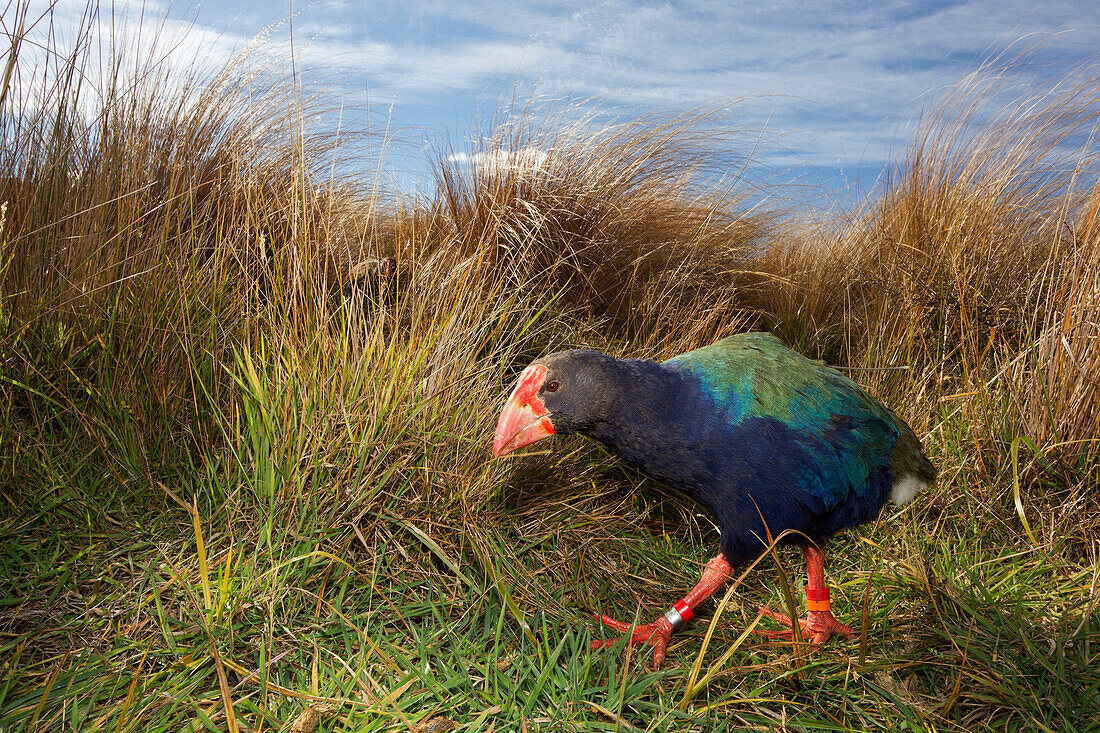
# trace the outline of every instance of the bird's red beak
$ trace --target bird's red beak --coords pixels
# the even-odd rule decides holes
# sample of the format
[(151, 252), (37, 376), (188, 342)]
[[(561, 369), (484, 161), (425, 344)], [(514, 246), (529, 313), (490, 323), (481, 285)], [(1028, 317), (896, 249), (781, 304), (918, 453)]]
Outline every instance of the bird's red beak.
[(518, 382), (498, 420), (493, 447), (494, 457), (500, 457), (532, 443), (553, 435), (555, 431), (550, 419), (549, 412), (537, 396), (547, 373), (547, 368), (539, 364), (532, 364), (521, 373)]

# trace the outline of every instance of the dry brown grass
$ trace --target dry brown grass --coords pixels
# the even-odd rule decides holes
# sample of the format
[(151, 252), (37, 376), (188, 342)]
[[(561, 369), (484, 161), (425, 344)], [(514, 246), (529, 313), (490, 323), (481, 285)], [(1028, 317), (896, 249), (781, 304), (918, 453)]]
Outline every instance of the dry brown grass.
[[(1087, 325), (1099, 294), (1095, 285), (1095, 190), (1088, 192), (1100, 171), (1089, 139), (1099, 102), (1093, 83), (1029, 93), (986, 120), (978, 112), (1005, 91), (997, 77), (979, 77), (959, 86), (941, 106), (929, 113), (904, 162), (880, 192), (847, 220), (807, 226), (764, 254), (759, 268), (771, 273), (774, 286), (759, 289), (752, 304), (768, 324), (811, 353), (864, 370), (859, 380), (897, 396), (909, 416), (930, 427), (941, 403), (968, 415), (979, 445), (991, 440), (1000, 450), (1018, 434), (1032, 436), (1045, 448), (1091, 453), (1100, 434), (1093, 416), (1100, 413), (1088, 375), (1091, 355)], [(1020, 420), (1004, 414), (1005, 404), (996, 401), (1011, 393), (1019, 400)], [(1063, 336), (1081, 339), (1074, 348), (1052, 348)], [(875, 371), (895, 365), (905, 370)]]
[(669, 119), (647, 118), (598, 128), (590, 118), (560, 126), (536, 125), (524, 117), (503, 123), (481, 148), (465, 155), (462, 163), (450, 156), (439, 162), (439, 211), (455, 234), (454, 250), (481, 257), (516, 287), (536, 278), (548, 292), (560, 294), (562, 304), (584, 318), (606, 319), (609, 327), (633, 334), (676, 323), (671, 314), (705, 307), (714, 314), (700, 330), (710, 332), (733, 325), (738, 315), (726, 308), (739, 270), (770, 242), (776, 218), (771, 212), (752, 211), (747, 192), (733, 186), (706, 186), (700, 180), (728, 158), (720, 150), (721, 137), (708, 130), (706, 114)]
[[(340, 139), (302, 132), (322, 111), (299, 99), (296, 82), (242, 58), (211, 79), (186, 74), (154, 49), (129, 73), (122, 62), (132, 57), (124, 43), (107, 60), (109, 86), (98, 99), (81, 84), (91, 55), (85, 38), (62, 61), (53, 83), (9, 96), (1, 133), (12, 142), (1, 157), (0, 197), (6, 212), (2, 244), (5, 341), (12, 346), (9, 375), (43, 387), (43, 396), (79, 416), (93, 442), (110, 454), (119, 426), (106, 423), (123, 416), (134, 422), (135, 457), (163, 461), (169, 444), (154, 437), (163, 430), (190, 444), (182, 451), (203, 450), (218, 438), (207, 399), (224, 407), (233, 386), (222, 365), (260, 332), (274, 338), (293, 330), (300, 341), (326, 319), (322, 297), (340, 278), (350, 235), (371, 218), (372, 193), (357, 186), (354, 194), (326, 178)], [(34, 401), (15, 396), (20, 412), (36, 412)]]
[[(716, 183), (714, 168), (739, 170), (705, 114), (597, 126), (523, 114), (500, 123), (481, 147), (437, 160), (438, 189), (426, 199), (384, 194), (369, 174), (332, 179), (343, 140), (310, 135), (311, 109), (293, 78), (233, 66), (216, 79), (171, 81), (154, 62), (131, 78), (120, 73), (97, 107), (61, 72), (36, 105), (8, 96), (0, 133), (15, 143), (0, 152), (0, 499), (79, 529), (135, 527), (135, 538), (158, 537), (150, 568), (170, 556), (195, 588), (205, 570), (191, 558), (194, 527), (161, 486), (198, 505), (221, 597), (253, 643), (270, 632), (264, 621), (241, 622), (252, 603), (310, 636), (335, 564), (320, 573), (311, 564), (336, 557), (369, 575), (373, 594), (387, 594), (418, 619), (450, 606), (481, 609), (485, 593), (454, 578), (466, 573), (498, 595), (510, 614), (661, 589), (669, 572), (695, 576), (666, 537), (689, 537), (695, 548), (709, 535), (705, 517), (652, 487), (636, 492), (637, 476), (578, 440), (560, 445), (554, 456), (489, 461), (489, 433), (502, 396), (530, 358), (567, 346), (586, 345), (661, 359), (750, 327), (770, 327), (800, 350), (845, 368), (914, 423), (942, 469), (940, 485), (875, 555), (892, 571), (890, 605), (917, 629), (903, 638), (957, 650), (965, 642), (930, 638), (924, 590), (973, 623), (940, 592), (934, 568), (911, 563), (928, 537), (980, 545), (980, 552), (1030, 554), (1029, 521), (1048, 564), (1021, 563), (1021, 577), (1095, 553), (1100, 446), (1100, 169), (1087, 141), (1098, 108), (1094, 84), (1021, 97), (990, 119), (978, 119), (990, 100), (1004, 98), (995, 80), (966, 86), (930, 115), (904, 160), (863, 206), (828, 221), (763, 208), (740, 180)], [(175, 655), (157, 595), (176, 580), (158, 577), (148, 591), (139, 564), (116, 558), (108, 531), (89, 556), (128, 580), (113, 603), (136, 606), (143, 643)], [(993, 683), (968, 697), (962, 716), (1013, 708), (1023, 696)], [(1070, 569), (1056, 596), (1065, 605), (1089, 569)], [(424, 607), (424, 585), (447, 583), (446, 603)], [(1013, 616), (989, 633), (988, 649), (1022, 626)], [(741, 671), (785, 678), (770, 661)], [(177, 592), (168, 615), (186, 616), (189, 600)], [(27, 595), (38, 585), (32, 574), (12, 573)], [(393, 257), (395, 269), (364, 268), (364, 260)], [(929, 690), (942, 681), (934, 669), (923, 669)], [(39, 609), (9, 590), (15, 609)], [(16, 538), (21, 518), (0, 517)]]
[[(1098, 397), (1093, 381), (1096, 248), (1096, 161), (1085, 142), (1097, 103), (1088, 84), (1022, 98), (989, 120), (976, 117), (1003, 90), (997, 78), (976, 76), (932, 113), (892, 177), (861, 209), (834, 221), (811, 220), (756, 206), (747, 186), (712, 182), (715, 167), (734, 165), (706, 114), (637, 120), (599, 128), (592, 119), (536, 123), (526, 114), (501, 122), (479, 148), (439, 159), (436, 197), (392, 204), (370, 180), (326, 178), (341, 140), (301, 132), (309, 117), (295, 85), (282, 85), (275, 73), (236, 65), (212, 80), (175, 79), (153, 62), (129, 80), (118, 80), (95, 115), (49, 115), (48, 110), (77, 108), (80, 92), (62, 77), (38, 105), (7, 117), (7, 138), (22, 141), (3, 156), (5, 319), (27, 374), (37, 374), (55, 400), (77, 411), (102, 448), (111, 443), (110, 413), (133, 412), (142, 454), (152, 442), (141, 430), (184, 432), (199, 452), (226, 432), (220, 421), (240, 410), (224, 365), (262, 341), (289, 360), (318, 359), (329, 371), (387, 372), (408, 400), (446, 400), (460, 384), (470, 412), (491, 412), (498, 392), (523, 361), (549, 349), (585, 343), (637, 354), (668, 356), (745, 328), (767, 326), (807, 353), (856, 369), (860, 381), (882, 393), (925, 430), (947, 425), (943, 410), (967, 417), (977, 463), (983, 469), (1002, 462), (1007, 444), (1019, 434), (1034, 439), (1038, 452), (1091, 461), (1098, 436)], [(364, 258), (394, 256), (399, 267), (383, 298), (372, 287), (349, 299), (345, 281)], [(100, 359), (120, 352), (135, 369), (83, 375), (79, 358)], [(107, 416), (88, 418), (77, 397), (91, 388), (108, 404)], [(479, 449), (463, 443), (458, 464), (479, 464)], [(1004, 414), (1006, 394), (1020, 410), (1018, 418)], [(334, 395), (342, 410), (360, 403)]]
[(1058, 448), (1091, 461), (1096, 455), (1100, 433), (1100, 359), (1100, 223), (1100, 188), (1095, 187), (1071, 224), (1067, 222), (1064, 246), (1067, 252), (1059, 261), (1046, 301), (1036, 313), (1036, 322), (1041, 329), (1034, 344), (1014, 376), (1019, 386), (1030, 385), (1030, 389), (1020, 390), (1024, 426), (1040, 445)]

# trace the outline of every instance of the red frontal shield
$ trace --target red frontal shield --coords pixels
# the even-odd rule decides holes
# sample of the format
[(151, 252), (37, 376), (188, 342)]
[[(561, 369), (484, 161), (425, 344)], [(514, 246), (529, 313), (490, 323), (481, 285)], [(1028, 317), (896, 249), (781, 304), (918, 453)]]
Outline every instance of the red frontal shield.
[(494, 456), (499, 457), (554, 434), (554, 429), (547, 410), (537, 396), (547, 373), (547, 368), (540, 364), (532, 364), (523, 371), (498, 420), (493, 447)]

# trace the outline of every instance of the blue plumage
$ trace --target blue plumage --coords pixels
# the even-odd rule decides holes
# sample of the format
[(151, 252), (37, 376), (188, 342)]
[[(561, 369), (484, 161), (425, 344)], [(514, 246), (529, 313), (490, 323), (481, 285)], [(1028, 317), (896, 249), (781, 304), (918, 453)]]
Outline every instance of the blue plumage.
[(599, 440), (634, 467), (696, 497), (713, 513), (722, 531), (722, 551), (734, 565), (757, 555), (765, 545), (766, 527), (774, 537), (789, 529), (802, 533), (786, 541), (824, 543), (835, 531), (875, 519), (898, 483), (910, 479), (926, 485), (935, 475), (911, 429), (878, 401), (835, 370), (796, 354), (770, 334), (752, 333), (735, 336), (662, 363), (633, 359), (617, 359), (590, 351), (563, 352), (542, 360), (566, 395), (586, 395), (584, 400), (558, 405), (554, 394), (542, 395), (558, 433), (579, 432)]
[[(671, 634), (693, 618), (695, 608), (732, 576), (733, 568), (764, 550), (769, 534), (802, 545), (807, 567), (807, 618), (797, 620), (762, 608), (762, 613), (801, 632), (817, 646), (836, 634), (852, 640), (858, 633), (832, 616), (821, 545), (838, 530), (872, 520), (889, 499), (902, 504), (933, 480), (935, 473), (910, 427), (841, 373), (795, 353), (769, 334), (742, 334), (663, 362), (616, 358), (594, 351), (566, 351), (538, 360), (525, 369), (499, 418), (492, 451), (499, 457), (554, 434), (580, 433), (601, 441), (625, 461), (653, 477), (694, 496), (709, 508), (721, 528), (721, 553), (707, 563), (698, 584), (653, 623), (637, 626), (596, 613), (600, 622), (625, 634), (629, 644), (652, 643), (655, 667), (661, 666)], [(767, 632), (774, 638), (792, 635), (793, 631)], [(595, 648), (613, 643), (599, 639)]]

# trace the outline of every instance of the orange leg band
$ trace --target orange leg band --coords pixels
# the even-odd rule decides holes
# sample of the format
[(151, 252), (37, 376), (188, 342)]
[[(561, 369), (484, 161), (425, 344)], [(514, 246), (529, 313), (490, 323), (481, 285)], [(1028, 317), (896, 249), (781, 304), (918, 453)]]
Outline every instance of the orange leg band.
[(806, 592), (808, 611), (824, 612), (830, 610), (830, 597), (828, 589), (822, 588), (811, 588), (807, 587)]

